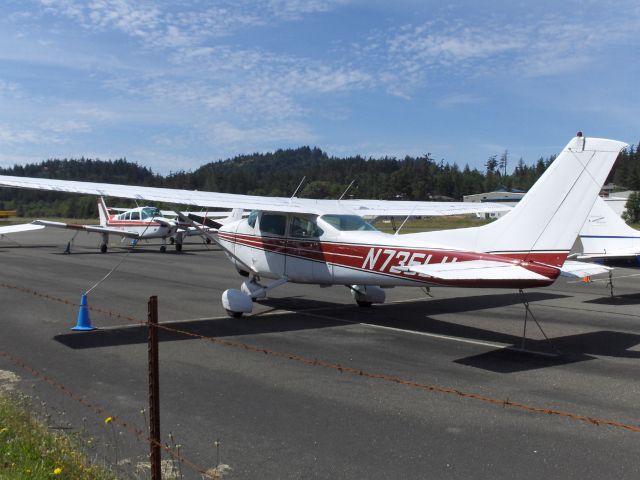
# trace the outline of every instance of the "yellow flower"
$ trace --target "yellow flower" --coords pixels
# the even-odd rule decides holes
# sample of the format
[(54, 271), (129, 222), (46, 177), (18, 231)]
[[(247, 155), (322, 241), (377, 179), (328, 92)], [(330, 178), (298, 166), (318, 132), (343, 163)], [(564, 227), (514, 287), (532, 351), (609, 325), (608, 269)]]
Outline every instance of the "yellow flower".
[(106, 418), (104, 422), (106, 423), (104, 424), (110, 424), (113, 420), (114, 419), (110, 416)]
[(61, 467), (57, 467), (53, 470), (53, 474), (56, 475), (60, 475), (62, 473), (62, 469)]
[(4, 428), (0, 429), (0, 434), (4, 433), (8, 431), (8, 427), (2, 427)]

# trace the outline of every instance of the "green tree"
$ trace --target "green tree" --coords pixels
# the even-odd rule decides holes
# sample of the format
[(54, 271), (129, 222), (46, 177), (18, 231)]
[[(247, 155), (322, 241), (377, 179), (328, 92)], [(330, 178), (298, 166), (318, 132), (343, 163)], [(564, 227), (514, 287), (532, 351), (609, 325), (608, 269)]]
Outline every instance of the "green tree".
[(625, 220), (629, 223), (636, 223), (640, 222), (640, 192), (635, 191), (630, 194), (626, 203), (626, 210), (623, 216)]

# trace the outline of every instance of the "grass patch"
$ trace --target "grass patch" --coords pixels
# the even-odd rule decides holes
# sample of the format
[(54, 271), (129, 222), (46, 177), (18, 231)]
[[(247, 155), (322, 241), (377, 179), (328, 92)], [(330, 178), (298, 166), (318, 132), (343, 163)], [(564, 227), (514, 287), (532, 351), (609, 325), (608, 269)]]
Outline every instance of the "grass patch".
[(90, 465), (73, 437), (52, 431), (35, 419), (29, 411), (26, 400), (14, 394), (0, 393), (0, 477), (4, 480), (14, 480), (31, 479), (35, 480), (52, 478), (82, 480), (115, 480), (116, 476), (102, 467)]
[[(410, 219), (405, 223), (400, 232), (401, 234), (462, 228), (479, 226), (489, 223), (494, 220), (488, 220), (483, 218), (479, 218), (474, 215), (453, 215), (449, 216), (428, 217), (420, 218), (414, 218)], [(384, 232), (393, 233), (393, 223), (385, 219), (380, 219), (374, 223), (375, 227)], [(400, 219), (396, 218), (395, 223), (396, 229), (402, 225), (404, 218)]]

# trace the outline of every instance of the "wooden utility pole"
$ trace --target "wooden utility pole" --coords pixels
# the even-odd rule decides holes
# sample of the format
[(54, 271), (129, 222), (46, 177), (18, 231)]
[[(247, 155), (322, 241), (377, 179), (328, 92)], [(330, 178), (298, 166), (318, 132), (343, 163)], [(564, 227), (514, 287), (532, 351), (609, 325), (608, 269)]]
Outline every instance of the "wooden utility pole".
[(150, 296), (148, 304), (148, 360), (150, 431), (150, 456), (151, 480), (161, 480), (161, 459), (160, 426), (159, 383), (158, 337), (158, 307), (157, 296)]

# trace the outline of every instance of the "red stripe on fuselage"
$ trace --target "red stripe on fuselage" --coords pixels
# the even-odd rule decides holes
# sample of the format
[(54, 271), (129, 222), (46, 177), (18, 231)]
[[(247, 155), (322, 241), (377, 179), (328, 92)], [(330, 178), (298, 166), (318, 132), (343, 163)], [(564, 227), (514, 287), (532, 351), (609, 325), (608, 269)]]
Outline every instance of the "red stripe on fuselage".
[[(413, 248), (409, 247), (368, 245), (268, 237), (223, 232), (219, 232), (220, 238), (233, 243), (274, 253), (284, 254), (304, 259), (323, 262), (337, 266), (421, 282), (445, 285), (497, 287), (509, 287), (520, 286), (524, 287), (549, 285), (560, 273), (557, 268), (539, 263), (537, 258), (547, 259), (549, 255), (562, 255), (558, 252), (548, 253), (543, 252), (534, 260), (534, 255), (528, 252), (519, 258), (520, 253), (511, 254), (502, 253), (498, 255), (485, 253), (475, 253), (449, 250)], [(472, 260), (490, 260), (519, 265), (534, 272), (549, 278), (549, 280), (528, 280), (524, 281), (502, 280), (457, 280), (449, 282), (414, 272), (401, 271), (398, 267), (426, 264), (470, 261)]]

